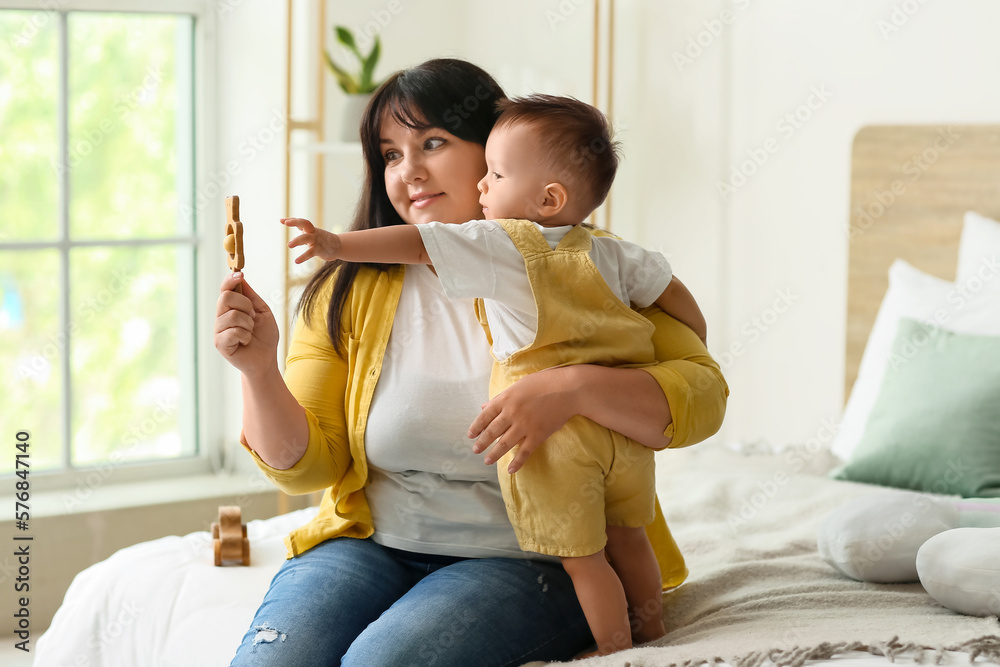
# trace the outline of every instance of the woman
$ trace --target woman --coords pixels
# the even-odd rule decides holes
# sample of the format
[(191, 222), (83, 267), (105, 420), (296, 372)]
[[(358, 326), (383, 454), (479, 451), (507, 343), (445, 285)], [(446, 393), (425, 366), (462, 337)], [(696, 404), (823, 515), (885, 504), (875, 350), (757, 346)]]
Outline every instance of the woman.
[[(557, 562), (520, 552), (503, 506), (495, 471), (475, 454), (466, 436), (477, 437), (476, 452), (500, 438), (485, 454), (494, 461), (516, 444), (534, 449), (573, 415), (581, 414), (651, 447), (685, 446), (711, 435), (721, 423), (727, 390), (719, 370), (695, 334), (653, 307), (643, 313), (655, 323), (658, 366), (645, 370), (576, 366), (535, 373), (487, 403), (491, 358), (471, 301), (447, 301), (430, 267), (331, 265), (323, 267), (307, 286), (282, 379), (276, 362), (277, 326), (265, 304), (244, 281), (243, 296), (232, 291), (242, 276), (225, 279), (217, 310), (216, 347), (241, 372), (244, 400), (243, 443), (262, 469), (281, 489), (294, 494), (326, 489), (316, 520), (287, 537), (290, 557), (275, 577), (232, 665), (516, 665), (532, 660), (567, 660), (593, 643), (570, 580)], [(361, 125), (367, 184), (352, 229), (439, 221), (457, 223), (482, 216), (476, 184), (485, 172), (484, 147), (502, 90), (487, 73), (461, 60), (434, 60), (390, 77), (374, 96)], [(667, 587), (679, 584), (687, 573), (662, 517), (650, 530)]]

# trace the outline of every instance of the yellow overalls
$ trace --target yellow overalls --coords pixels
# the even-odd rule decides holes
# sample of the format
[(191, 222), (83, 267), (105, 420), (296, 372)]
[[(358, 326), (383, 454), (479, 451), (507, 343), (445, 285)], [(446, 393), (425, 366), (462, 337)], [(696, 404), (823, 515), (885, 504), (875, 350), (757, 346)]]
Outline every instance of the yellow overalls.
[[(513, 476), (506, 470), (517, 449), (512, 449), (496, 464), (507, 511), (522, 549), (549, 555), (579, 557), (599, 552), (606, 543), (605, 525), (642, 527), (654, 521), (655, 486), (653, 450), (577, 414), (540, 446)], [(590, 258), (592, 234), (579, 226), (568, 232), (554, 251), (533, 224), (522, 220), (498, 220), (524, 258), (537, 310), (537, 330), (532, 344), (493, 364), (490, 386), (491, 399), (523, 376), (549, 368), (579, 364), (635, 368), (654, 364), (653, 324), (621, 301), (609, 287)], [(492, 345), (493, 340), (481, 301), (477, 301), (477, 315)]]

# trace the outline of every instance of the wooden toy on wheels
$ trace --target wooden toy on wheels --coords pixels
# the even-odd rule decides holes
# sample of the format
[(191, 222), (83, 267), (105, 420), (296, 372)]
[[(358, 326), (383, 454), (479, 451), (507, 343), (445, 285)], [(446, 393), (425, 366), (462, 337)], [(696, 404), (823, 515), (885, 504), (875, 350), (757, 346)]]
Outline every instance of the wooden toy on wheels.
[(219, 506), (219, 522), (213, 522), (211, 526), (214, 548), (214, 566), (222, 566), (224, 561), (240, 561), (243, 566), (250, 566), (250, 549), (246, 526), (241, 521), (241, 511), (239, 506)]

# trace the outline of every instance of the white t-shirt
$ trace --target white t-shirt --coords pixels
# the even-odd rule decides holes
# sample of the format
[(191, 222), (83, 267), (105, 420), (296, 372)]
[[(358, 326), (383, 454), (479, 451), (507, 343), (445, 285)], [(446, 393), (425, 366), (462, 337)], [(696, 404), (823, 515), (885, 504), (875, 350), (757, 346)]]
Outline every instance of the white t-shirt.
[[(417, 225), (429, 257), (434, 265), (445, 293), (452, 298), (484, 298), (485, 311), (494, 341), (493, 354), (500, 360), (531, 344), (536, 335), (537, 313), (523, 257), (503, 228), (495, 220), (475, 220), (461, 224), (430, 223)], [(623, 303), (640, 307), (649, 306), (665, 290), (672, 277), (671, 267), (663, 255), (632, 243), (611, 237), (594, 236), (589, 256), (607, 284)], [(553, 250), (573, 226), (547, 227), (532, 223), (544, 237)]]
[(495, 467), (483, 464), (483, 454), (474, 454), (465, 433), (487, 399), (492, 362), (485, 333), (475, 317), (473, 299), (449, 299), (429, 266), (416, 265), (407, 267), (387, 349), (369, 413), (365, 444), (369, 468), (369, 483), (365, 490), (375, 528), (373, 539), (382, 545), (423, 553), (473, 557), (526, 557), (519, 547), (504, 506)]

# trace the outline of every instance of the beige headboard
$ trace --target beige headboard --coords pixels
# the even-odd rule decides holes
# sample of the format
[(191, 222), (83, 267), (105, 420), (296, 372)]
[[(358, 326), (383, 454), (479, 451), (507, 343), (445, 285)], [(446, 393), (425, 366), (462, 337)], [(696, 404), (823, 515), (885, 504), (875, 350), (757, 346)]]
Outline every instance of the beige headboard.
[(887, 286), (887, 270), (897, 256), (926, 272), (950, 280), (954, 279), (958, 246), (964, 213), (970, 209), (1000, 220), (1000, 125), (950, 126), (871, 126), (860, 129), (854, 140), (852, 157), (845, 399), (851, 391), (865, 344)]

